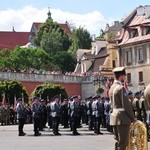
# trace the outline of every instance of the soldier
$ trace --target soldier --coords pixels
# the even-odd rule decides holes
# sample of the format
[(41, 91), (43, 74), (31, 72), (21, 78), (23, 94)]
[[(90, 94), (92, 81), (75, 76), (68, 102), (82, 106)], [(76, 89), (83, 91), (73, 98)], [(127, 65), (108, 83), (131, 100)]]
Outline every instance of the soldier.
[(60, 124), (61, 111), (60, 98), (61, 97), (57, 95), (52, 98), (53, 100), (53, 102), (51, 104), (51, 109), (52, 123), (53, 131), (54, 135), (62, 135), (58, 132), (59, 122)]
[(144, 103), (144, 92), (142, 90), (141, 95), (141, 97), (139, 101), (139, 105), (141, 110), (141, 114), (142, 120), (145, 124), (146, 122), (146, 113)]
[(88, 122), (89, 130), (93, 130), (93, 121), (92, 110), (92, 106), (93, 100), (91, 95), (90, 97), (86, 98), (87, 102), (86, 103), (87, 113), (86, 111), (88, 118)]
[(33, 120), (34, 130), (34, 136), (39, 136), (42, 134), (39, 132), (40, 126), (40, 121), (41, 117), (40, 119), (42, 112), (42, 107), (38, 97), (34, 97), (33, 100), (33, 102), (31, 108), (33, 116)]
[(140, 91), (136, 91), (134, 95), (135, 95), (135, 97), (133, 101), (133, 106), (135, 114), (135, 116), (138, 120), (142, 121), (142, 117), (140, 105), (141, 93)]
[(149, 84), (144, 91), (144, 105), (146, 113), (146, 125), (147, 129), (148, 141), (150, 140), (150, 131), (149, 133), (150, 129), (149, 131), (150, 121), (150, 84)]
[(135, 112), (133, 106), (133, 100), (134, 100), (133, 96), (133, 92), (132, 91), (128, 91), (127, 93), (129, 101), (130, 101), (132, 108), (134, 112), (135, 115)]
[(112, 130), (112, 126), (110, 126), (110, 114), (111, 106), (109, 97), (106, 97), (105, 100), (104, 107), (104, 111), (106, 119), (105, 118), (106, 122), (106, 125), (107, 131), (112, 132), (114, 132)]
[(71, 97), (72, 101), (71, 100), (69, 106), (70, 108), (70, 112), (71, 122), (72, 132), (73, 130), (73, 135), (79, 135), (81, 134), (77, 132), (77, 128), (79, 124), (80, 112), (80, 103), (77, 95)]
[(104, 133), (100, 132), (100, 126), (102, 123), (102, 119), (104, 110), (104, 106), (100, 98), (101, 98), (100, 95), (97, 95), (93, 97), (94, 101), (92, 104), (92, 113), (93, 117), (94, 129), (94, 133), (98, 135), (98, 134), (102, 134)]
[(126, 90), (122, 85), (122, 82), (124, 82), (126, 74), (125, 69), (124, 67), (117, 67), (119, 68), (115, 68), (113, 71), (115, 78), (114, 82), (110, 89), (109, 94), (111, 102), (111, 107), (112, 111), (110, 117), (110, 125), (114, 126), (113, 127), (115, 139), (117, 141), (115, 144), (115, 150), (126, 150), (128, 139), (129, 129), (131, 122), (135, 121), (136, 120), (130, 103), (127, 95)]
[(61, 104), (62, 112), (62, 124), (64, 127), (65, 128), (69, 128), (68, 122), (69, 122), (68, 108), (68, 99), (64, 99), (62, 105)]
[(23, 132), (23, 128), (26, 121), (26, 110), (24, 105), (23, 102), (22, 98), (18, 98), (17, 101), (18, 102), (16, 107), (17, 113), (17, 118), (19, 122), (18, 126), (19, 136), (24, 136), (27, 134)]

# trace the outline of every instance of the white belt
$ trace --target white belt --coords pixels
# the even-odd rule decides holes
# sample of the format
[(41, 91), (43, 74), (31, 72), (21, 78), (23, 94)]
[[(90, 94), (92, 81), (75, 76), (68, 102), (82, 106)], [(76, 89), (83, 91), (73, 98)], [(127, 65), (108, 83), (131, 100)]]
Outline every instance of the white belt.
[(114, 108), (113, 110), (114, 112), (125, 111), (125, 109), (123, 108)]

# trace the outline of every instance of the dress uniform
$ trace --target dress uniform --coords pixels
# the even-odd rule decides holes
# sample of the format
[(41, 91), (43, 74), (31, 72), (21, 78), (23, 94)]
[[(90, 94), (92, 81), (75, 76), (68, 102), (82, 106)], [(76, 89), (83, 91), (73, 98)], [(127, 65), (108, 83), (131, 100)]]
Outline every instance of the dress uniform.
[(134, 95), (135, 95), (135, 97), (133, 101), (133, 106), (135, 114), (135, 116), (138, 120), (142, 121), (142, 117), (140, 105), (141, 93), (140, 91), (136, 91)]
[(115, 78), (114, 82), (111, 87), (109, 93), (110, 98), (111, 102), (111, 112), (112, 110), (110, 117), (110, 125), (114, 126), (113, 127), (116, 142), (115, 145), (115, 150), (126, 150), (126, 148), (128, 140), (129, 129), (131, 122), (136, 120), (130, 103), (127, 95), (126, 90), (123, 86), (122, 83), (125, 79), (126, 72), (124, 67), (118, 67), (113, 70)]
[(97, 95), (93, 97), (94, 101), (92, 104), (92, 111), (94, 126), (94, 133), (97, 134), (104, 134), (100, 132), (100, 125), (102, 124), (102, 120), (104, 109), (102, 102), (100, 102), (100, 95)]
[(61, 106), (59, 102), (60, 102), (60, 96), (57, 95), (52, 98), (53, 100), (53, 102), (51, 104), (51, 110), (52, 122), (52, 126), (54, 135), (62, 135), (58, 132), (59, 122), (60, 124), (61, 110)]
[(43, 110), (42, 109), (41, 103), (40, 102), (38, 98), (36, 96), (35, 98), (34, 96), (33, 101), (31, 108), (33, 114), (33, 118), (34, 132), (34, 136), (39, 136), (42, 134), (38, 131), (40, 130), (41, 116)]
[(19, 132), (19, 136), (24, 136), (26, 133), (23, 132), (23, 128), (26, 121), (26, 110), (24, 105), (23, 102), (22, 98), (18, 98), (17, 102), (18, 102), (16, 107), (17, 113), (17, 118), (19, 121), (18, 128)]
[(88, 122), (89, 130), (93, 130), (93, 121), (92, 110), (92, 106), (93, 100), (91, 95), (90, 97), (86, 98), (87, 102), (86, 103), (86, 108), (87, 112), (86, 113), (88, 117)]
[(69, 107), (70, 105), (70, 110), (71, 124), (73, 135), (79, 135), (81, 134), (77, 132), (77, 128), (79, 124), (80, 114), (80, 107), (79, 100), (77, 95), (74, 96), (73, 95), (71, 99), (73, 100), (71, 101)]
[(146, 114), (146, 120), (147, 132), (149, 133), (147, 133), (149, 140), (150, 138), (150, 134), (148, 128), (149, 130), (150, 122), (150, 84), (149, 84), (144, 91), (144, 103)]

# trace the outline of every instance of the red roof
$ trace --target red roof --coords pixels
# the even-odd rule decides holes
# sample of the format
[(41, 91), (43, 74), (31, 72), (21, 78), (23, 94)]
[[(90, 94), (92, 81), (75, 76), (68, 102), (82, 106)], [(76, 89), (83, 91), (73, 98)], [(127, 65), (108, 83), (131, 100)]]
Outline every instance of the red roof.
[(30, 32), (13, 32), (15, 31), (11, 32), (5, 31), (0, 31), (0, 50), (4, 49), (5, 48), (9, 48), (7, 49), (13, 50), (17, 45), (20, 46), (24, 45), (28, 43), (28, 39), (30, 35)]
[[(63, 32), (69, 36), (71, 35), (71, 32), (67, 23), (64, 24), (60, 24), (59, 22), (59, 26), (65, 31)], [(38, 22), (34, 22), (32, 25), (32, 28), (35, 27), (37, 31), (38, 29), (39, 31), (40, 25), (41, 27), (43, 23)]]

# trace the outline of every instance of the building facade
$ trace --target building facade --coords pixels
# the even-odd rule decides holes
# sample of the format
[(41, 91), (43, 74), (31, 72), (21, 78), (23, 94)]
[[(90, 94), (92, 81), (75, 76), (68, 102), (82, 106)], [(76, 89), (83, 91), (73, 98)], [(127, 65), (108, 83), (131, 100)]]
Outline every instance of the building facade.
[(122, 31), (120, 36), (117, 40), (119, 66), (124, 66), (126, 67), (127, 75), (127, 80), (129, 89), (133, 91), (142, 90), (150, 83), (150, 79), (148, 74), (150, 74), (150, 6), (139, 6), (130, 14), (123, 20), (121, 22), (123, 26), (122, 27)]

